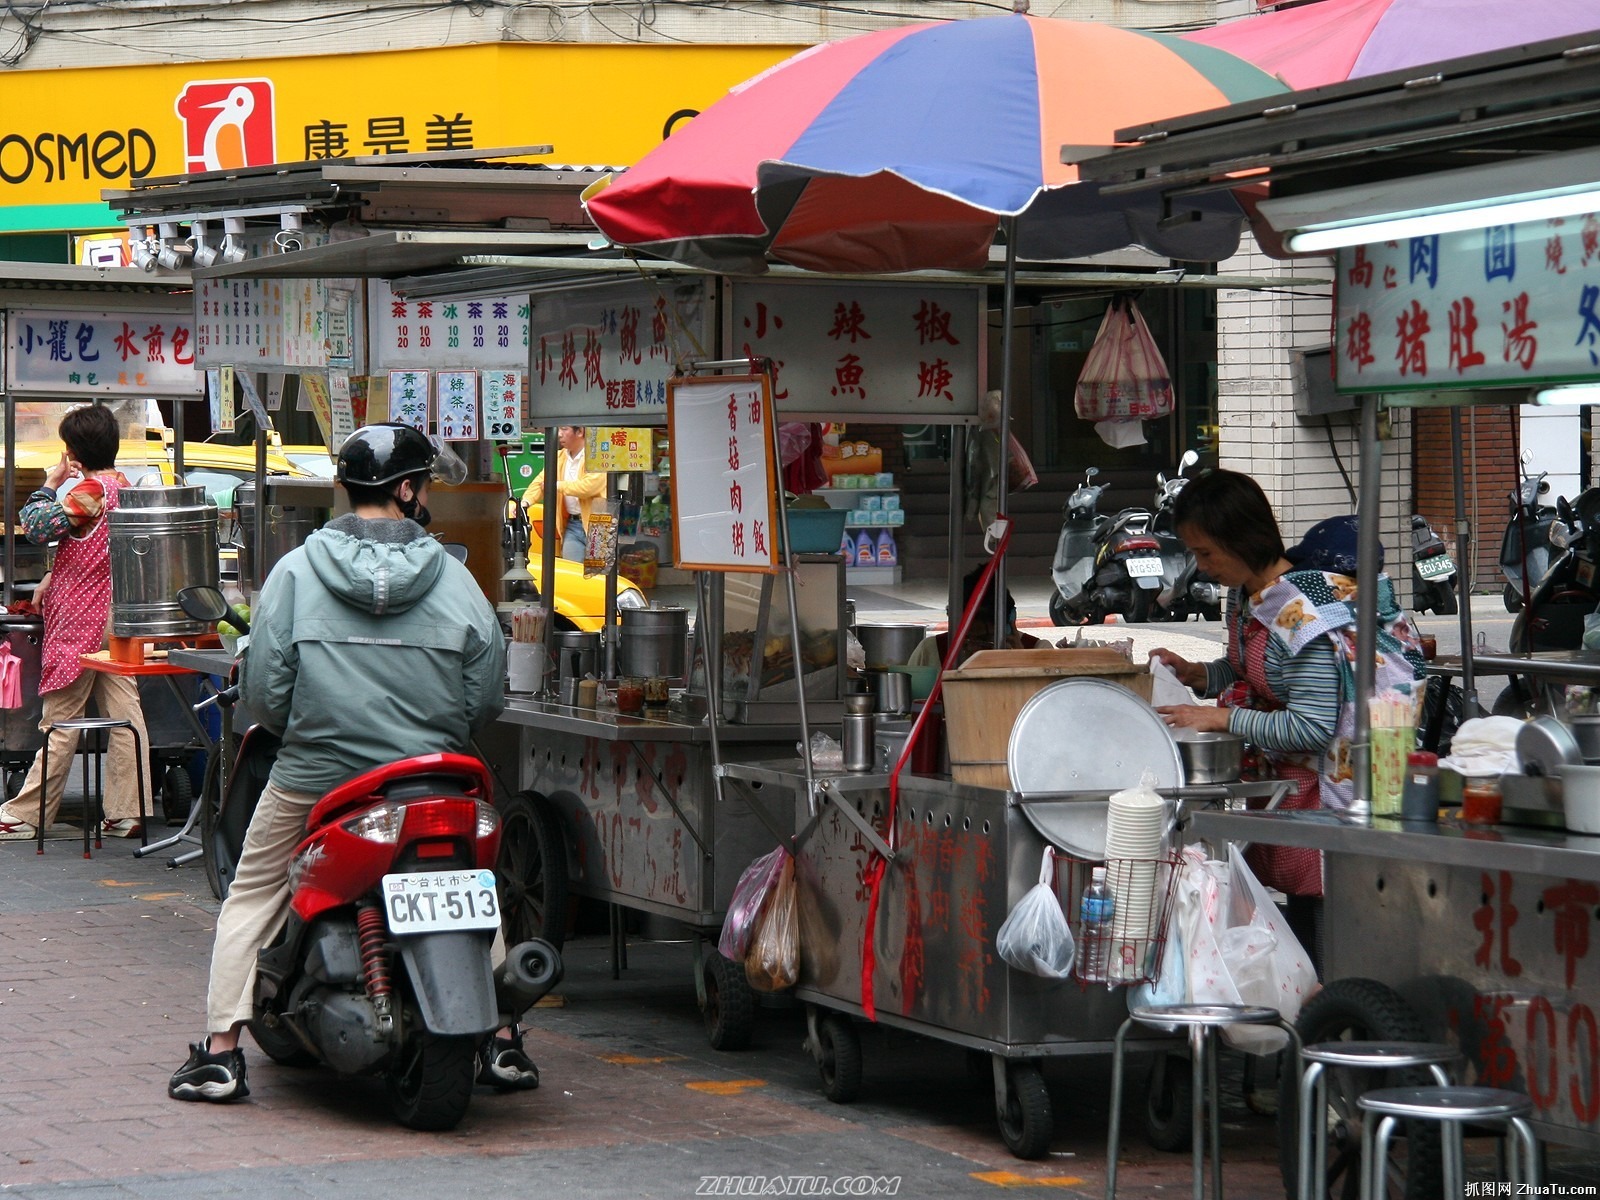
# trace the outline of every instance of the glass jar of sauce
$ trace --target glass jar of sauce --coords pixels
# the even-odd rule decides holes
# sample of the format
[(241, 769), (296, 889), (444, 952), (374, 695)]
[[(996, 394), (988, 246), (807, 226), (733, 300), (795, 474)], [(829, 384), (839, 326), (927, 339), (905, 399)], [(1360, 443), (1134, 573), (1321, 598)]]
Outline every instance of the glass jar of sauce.
[(631, 677), (619, 679), (616, 690), (616, 705), (619, 712), (626, 714), (637, 714), (643, 711), (644, 699), (644, 687), (642, 679)]
[(1468, 777), (1463, 780), (1461, 818), (1465, 823), (1477, 825), (1494, 825), (1500, 823), (1502, 812), (1502, 798), (1498, 777)]

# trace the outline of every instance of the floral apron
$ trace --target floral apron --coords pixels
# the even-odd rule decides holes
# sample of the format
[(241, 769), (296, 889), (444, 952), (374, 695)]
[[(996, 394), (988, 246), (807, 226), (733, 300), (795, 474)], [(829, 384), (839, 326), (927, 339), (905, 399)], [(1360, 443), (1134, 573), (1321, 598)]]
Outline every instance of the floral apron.
[(87, 532), (60, 537), (42, 607), (45, 632), (39, 690), (42, 694), (66, 688), (82, 674), (81, 655), (105, 649), (111, 602), (109, 550), (109, 513), (118, 506), (120, 488), (114, 474), (97, 476), (105, 491), (105, 507)]

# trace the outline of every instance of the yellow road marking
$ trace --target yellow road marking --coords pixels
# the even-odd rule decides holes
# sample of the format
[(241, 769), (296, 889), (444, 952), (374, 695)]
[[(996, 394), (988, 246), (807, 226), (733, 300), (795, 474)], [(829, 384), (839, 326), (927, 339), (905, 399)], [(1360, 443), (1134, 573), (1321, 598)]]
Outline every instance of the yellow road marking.
[(162, 892), (137, 895), (136, 899), (144, 901), (160, 901), (184, 897), (186, 893), (174, 891), (169, 892)]
[(714, 1095), (729, 1096), (738, 1095), (749, 1090), (766, 1086), (765, 1081), (753, 1079), (713, 1081), (695, 1081), (684, 1084), (688, 1089)]
[(1051, 1176), (1031, 1177), (1008, 1171), (993, 1171), (971, 1174), (974, 1179), (1002, 1188), (1046, 1187), (1061, 1188), (1075, 1187), (1083, 1184), (1084, 1180), (1078, 1177), (1068, 1176)]
[(599, 1055), (601, 1061), (616, 1065), (651, 1065), (683, 1060), (684, 1056), (670, 1055), (643, 1057), (622, 1053)]
[(101, 886), (112, 887), (130, 888), (143, 886), (147, 886), (148, 881), (132, 882), (127, 882), (111, 880), (99, 880), (98, 882)]

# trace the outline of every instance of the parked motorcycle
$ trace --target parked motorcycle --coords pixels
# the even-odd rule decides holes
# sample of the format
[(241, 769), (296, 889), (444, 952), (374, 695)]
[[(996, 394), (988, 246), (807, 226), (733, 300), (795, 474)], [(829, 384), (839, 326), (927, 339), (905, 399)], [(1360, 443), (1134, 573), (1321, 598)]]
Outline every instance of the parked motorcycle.
[(1431, 611), (1438, 615), (1453, 615), (1459, 610), (1456, 589), (1456, 567), (1443, 540), (1436, 534), (1423, 514), (1413, 514), (1411, 519), (1414, 581), (1414, 610)]
[(1055, 586), (1048, 603), (1049, 615), (1056, 626), (1083, 623), (1089, 612), (1084, 593), (1093, 575), (1097, 548), (1096, 535), (1107, 521), (1098, 512), (1098, 501), (1106, 486), (1093, 483), (1100, 470), (1092, 466), (1086, 469), (1084, 482), (1072, 492), (1064, 509), (1064, 519), (1052, 567), (1052, 578)]
[[(332, 790), (313, 808), (289, 869), (290, 914), (283, 930), (259, 956), (251, 1035), (273, 1061), (295, 1065), (325, 1064), (343, 1075), (380, 1075), (386, 1080), (391, 1113), (405, 1126), (426, 1130), (450, 1130), (465, 1116), (477, 1074), (477, 1049), (491, 1032), (510, 1023), (561, 980), (560, 952), (538, 938), (511, 947), (499, 971), (491, 971), (491, 945), (502, 920), (494, 870), (501, 832), (488, 769), (477, 757), (435, 752), (406, 759), (364, 773)], [(219, 878), (228, 881), (279, 742), (257, 727), (245, 735), (219, 808), (209, 813), (204, 848)], [(177, 595), (184, 612), (199, 621), (227, 620), (245, 632), (249, 625), (214, 588), (186, 588)], [(238, 696), (235, 686), (215, 698), (226, 705)]]
[(1548, 572), (1551, 555), (1549, 530), (1558, 513), (1554, 507), (1540, 503), (1540, 497), (1549, 493), (1546, 471), (1535, 476), (1526, 476), (1509, 495), (1510, 519), (1503, 536), (1498, 565), (1507, 581), (1503, 590), (1503, 599), (1507, 612), (1516, 613), (1521, 609), (1530, 590)]
[(1198, 568), (1197, 559), (1177, 535), (1172, 518), (1176, 500), (1189, 480), (1184, 473), (1199, 461), (1199, 455), (1190, 449), (1181, 457), (1176, 475), (1169, 480), (1163, 472), (1157, 475), (1156, 505), (1152, 528), (1161, 545), (1160, 553), (1163, 561), (1163, 585), (1157, 597), (1154, 612), (1158, 620), (1185, 621), (1192, 612), (1207, 620), (1220, 620), (1224, 589)]
[(1160, 542), (1152, 528), (1153, 514), (1144, 508), (1127, 508), (1118, 513), (1096, 533), (1097, 545), (1093, 577), (1085, 592), (1088, 623), (1101, 623), (1110, 614), (1117, 614), (1132, 622), (1141, 623), (1151, 619), (1164, 576)]

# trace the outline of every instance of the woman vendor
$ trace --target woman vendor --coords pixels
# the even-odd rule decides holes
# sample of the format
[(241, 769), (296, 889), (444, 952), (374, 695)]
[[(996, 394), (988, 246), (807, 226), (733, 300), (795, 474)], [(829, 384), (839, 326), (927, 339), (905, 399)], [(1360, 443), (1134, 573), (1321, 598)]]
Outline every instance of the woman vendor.
[[(1346, 808), (1353, 795), (1350, 745), (1354, 732), (1355, 604), (1355, 518), (1345, 517), (1319, 523), (1294, 550), (1286, 550), (1268, 499), (1248, 475), (1220, 470), (1197, 478), (1183, 490), (1174, 508), (1174, 526), (1202, 570), (1230, 589), (1227, 653), (1223, 659), (1208, 663), (1191, 662), (1164, 648), (1150, 654), (1172, 668), (1181, 681), (1220, 706), (1178, 705), (1159, 709), (1168, 726), (1237, 733), (1258, 750), (1265, 775), (1295, 782), (1298, 790), (1283, 801), (1282, 809)], [(1287, 894), (1290, 923), (1315, 962), (1320, 963), (1322, 873), (1320, 853), (1315, 850), (1256, 846), (1248, 856), (1261, 881)], [(1397, 606), (1390, 580), (1380, 574), (1376, 689), (1411, 686), (1423, 658), (1416, 632)]]

